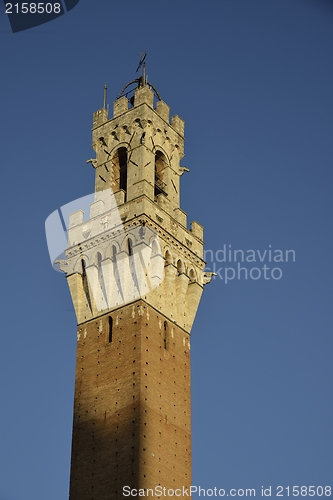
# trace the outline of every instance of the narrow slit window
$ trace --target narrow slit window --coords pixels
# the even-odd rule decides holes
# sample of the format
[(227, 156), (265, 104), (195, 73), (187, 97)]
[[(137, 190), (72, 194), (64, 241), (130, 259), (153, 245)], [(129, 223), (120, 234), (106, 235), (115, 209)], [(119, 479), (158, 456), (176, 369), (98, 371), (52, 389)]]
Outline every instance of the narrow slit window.
[(109, 332), (107, 333), (109, 333), (108, 338), (109, 343), (113, 342), (112, 341), (113, 329), (113, 320), (111, 316), (109, 316), (108, 319)]
[(168, 326), (166, 321), (164, 321), (164, 349), (167, 349), (168, 347)]

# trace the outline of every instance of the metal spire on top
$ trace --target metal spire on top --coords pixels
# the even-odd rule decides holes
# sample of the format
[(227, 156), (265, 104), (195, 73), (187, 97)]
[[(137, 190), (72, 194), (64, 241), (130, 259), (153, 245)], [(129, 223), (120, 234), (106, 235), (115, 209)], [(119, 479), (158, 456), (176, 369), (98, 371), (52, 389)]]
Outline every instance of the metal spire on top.
[(121, 91), (117, 97), (117, 100), (123, 96), (127, 96), (133, 92), (133, 88), (125, 92), (126, 89), (133, 84), (136, 83), (138, 84), (137, 87), (142, 87), (147, 86), (152, 89), (156, 96), (158, 100), (161, 100), (161, 96), (157, 90), (152, 84), (148, 82), (146, 74), (146, 58), (147, 54), (146, 51), (144, 53), (140, 52), (141, 56), (140, 61), (136, 70), (136, 72), (140, 71), (141, 74), (140, 77), (126, 84)]
[(144, 53), (140, 53), (141, 55), (140, 61), (138, 66), (136, 70), (136, 74), (140, 68), (141, 72), (141, 74), (140, 77), (142, 85), (145, 86), (147, 82), (146, 75), (146, 60), (145, 60), (147, 55), (146, 50)]

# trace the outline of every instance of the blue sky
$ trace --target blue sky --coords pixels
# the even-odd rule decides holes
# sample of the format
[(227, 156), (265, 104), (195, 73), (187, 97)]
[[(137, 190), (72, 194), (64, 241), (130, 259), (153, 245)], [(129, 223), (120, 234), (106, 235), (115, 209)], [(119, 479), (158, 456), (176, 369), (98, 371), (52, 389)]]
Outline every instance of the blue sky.
[[(227, 267), (236, 267), (238, 263), (206, 262), (220, 273), (205, 290), (192, 332), (193, 484), (208, 488), (250, 488), (273, 487), (273, 497), (277, 486), (333, 486), (332, 434), (332, 200), (333, 118), (332, 107), (333, 3), (322, 0), (209, 0), (202, 3), (185, 0), (126, 2), (81, 0), (71, 12), (47, 24), (13, 35), (1, 3), (0, 8), (1, 67), (0, 94), (2, 152), (1, 213), (3, 272), (1, 281), (0, 386), (1, 395), (0, 500), (59, 500), (68, 498), (76, 335), (76, 322), (65, 278), (50, 267), (43, 222), (56, 208), (93, 191), (94, 171), (84, 160), (92, 157), (91, 140), (92, 114), (103, 105), (103, 85), (107, 81), (109, 106), (126, 83), (134, 78), (141, 51), (147, 50), (147, 75), (174, 113), (185, 119), (186, 155), (182, 162), (192, 171), (182, 177), (181, 205), (190, 218), (205, 225), (205, 247), (214, 253), (225, 247), (244, 250), (295, 250), (296, 261), (273, 264), (282, 270), (282, 279), (220, 279)], [(248, 271), (264, 263), (245, 263)]]

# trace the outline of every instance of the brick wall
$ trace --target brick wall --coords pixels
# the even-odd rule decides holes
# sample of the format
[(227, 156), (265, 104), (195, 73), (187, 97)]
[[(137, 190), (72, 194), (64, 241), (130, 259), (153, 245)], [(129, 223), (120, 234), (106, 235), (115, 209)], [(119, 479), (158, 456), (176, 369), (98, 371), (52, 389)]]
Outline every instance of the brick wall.
[[(189, 334), (168, 320), (141, 299), (101, 317), (78, 326), (78, 339), (73, 434), (70, 493), (70, 500), (111, 500), (123, 498), (123, 485), (135, 488), (153, 488), (158, 485), (173, 489), (191, 486), (191, 426)], [(110, 316), (112, 320), (112, 342), (110, 336)]]

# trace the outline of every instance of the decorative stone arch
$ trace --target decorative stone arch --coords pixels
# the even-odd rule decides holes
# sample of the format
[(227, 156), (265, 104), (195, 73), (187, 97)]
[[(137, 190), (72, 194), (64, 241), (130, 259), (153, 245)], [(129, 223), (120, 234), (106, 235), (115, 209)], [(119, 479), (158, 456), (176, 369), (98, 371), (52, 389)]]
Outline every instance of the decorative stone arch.
[(190, 269), (188, 275), (189, 273), (190, 282), (192, 283), (197, 281), (197, 276), (195, 271), (194, 268), (192, 268)]
[(157, 153), (160, 153), (164, 158), (165, 163), (167, 167), (170, 165), (170, 159), (166, 149), (164, 148), (162, 144), (165, 142), (165, 138), (163, 138), (163, 142), (162, 140), (161, 145), (156, 141), (154, 141), (155, 143), (153, 150), (154, 155), (156, 156)]
[(124, 236), (119, 244), (119, 249), (117, 253), (124, 252), (128, 254), (129, 245), (129, 241), (131, 242), (132, 248), (136, 245), (137, 241), (137, 239), (135, 236), (134, 231), (133, 233), (129, 232), (131, 233), (124, 235)]
[[(114, 256), (115, 255), (119, 254), (121, 250), (120, 246), (118, 242), (112, 241), (114, 242), (110, 243), (106, 250), (105, 255), (105, 257), (111, 258), (111, 260)], [(115, 249), (115, 253), (114, 251), (113, 249)]]
[(133, 236), (129, 235), (131, 236), (127, 236), (126, 241), (126, 251), (129, 257), (133, 256), (133, 249), (134, 245), (133, 240)]
[(178, 259), (176, 267), (177, 267), (177, 274), (178, 276), (184, 273), (185, 271), (185, 266), (181, 259)]
[(171, 253), (169, 249), (166, 249), (165, 254), (165, 265), (173, 264), (173, 258)]
[(110, 245), (109, 250), (109, 255), (112, 261), (115, 261), (117, 256), (120, 252), (121, 250), (118, 243), (116, 242), (114, 242)]
[[(110, 150), (109, 155), (112, 157), (116, 155), (118, 149), (121, 148), (126, 148), (128, 151), (129, 147), (129, 142), (125, 140), (121, 140)], [(115, 135), (117, 135), (116, 133), (115, 131)]]
[(153, 257), (157, 255), (161, 255), (162, 251), (161, 246), (159, 242), (156, 238), (153, 238), (150, 243), (151, 251), (151, 257)]
[(74, 265), (74, 272), (81, 274), (83, 273), (82, 261), (84, 261), (85, 265), (85, 268), (89, 265), (90, 261), (89, 257), (86, 255), (80, 255), (77, 259)]
[(98, 250), (95, 255), (94, 258), (94, 262), (97, 267), (100, 267), (101, 265), (102, 259), (103, 261), (103, 256), (100, 250)]

